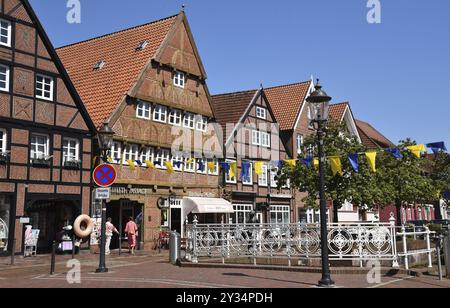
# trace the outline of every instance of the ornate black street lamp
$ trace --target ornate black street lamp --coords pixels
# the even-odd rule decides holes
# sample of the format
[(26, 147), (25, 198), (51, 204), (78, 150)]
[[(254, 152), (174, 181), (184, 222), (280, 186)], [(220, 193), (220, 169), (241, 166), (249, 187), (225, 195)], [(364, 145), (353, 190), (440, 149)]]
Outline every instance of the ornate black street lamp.
[(320, 208), (320, 223), (322, 262), (322, 278), (319, 282), (319, 287), (332, 287), (335, 283), (331, 279), (329, 264), (329, 259), (328, 242), (327, 238), (328, 234), (327, 225), (327, 201), (325, 197), (324, 168), (325, 161), (323, 145), (324, 145), (324, 139), (325, 133), (324, 129), (328, 120), (328, 116), (329, 106), (331, 99), (322, 89), (318, 79), (315, 87), (315, 91), (307, 98), (307, 101), (310, 105), (311, 114), (313, 123), (317, 129), (319, 164), (319, 186)]
[[(112, 148), (114, 132), (105, 121), (98, 133), (98, 143), (99, 149), (101, 153), (101, 158), (105, 164), (108, 160), (108, 151)], [(104, 273), (108, 272), (105, 261), (106, 257), (106, 210), (106, 200), (102, 200), (101, 228), (101, 238), (100, 257), (99, 266), (96, 272), (99, 273)]]

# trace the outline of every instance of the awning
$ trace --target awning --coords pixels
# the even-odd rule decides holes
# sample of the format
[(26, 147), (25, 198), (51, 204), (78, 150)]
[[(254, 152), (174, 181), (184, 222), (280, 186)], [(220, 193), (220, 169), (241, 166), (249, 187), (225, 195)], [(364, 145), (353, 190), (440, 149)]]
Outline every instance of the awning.
[(233, 207), (231, 203), (224, 199), (216, 198), (209, 198), (191, 197), (183, 198), (183, 211), (185, 216), (191, 213), (198, 214), (211, 214), (218, 213), (223, 214), (234, 213)]

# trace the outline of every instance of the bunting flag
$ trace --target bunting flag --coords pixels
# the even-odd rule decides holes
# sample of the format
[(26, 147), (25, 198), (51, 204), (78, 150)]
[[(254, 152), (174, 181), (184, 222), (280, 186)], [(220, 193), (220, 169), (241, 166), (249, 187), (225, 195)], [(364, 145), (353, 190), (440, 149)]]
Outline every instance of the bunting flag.
[(359, 171), (359, 155), (357, 154), (350, 154), (348, 157), (349, 160), (355, 172), (358, 173)]
[(295, 168), (296, 166), (296, 161), (297, 160), (291, 159), (283, 161), (289, 166), (292, 168)]
[(221, 169), (226, 173), (224, 174), (228, 174), (230, 170), (230, 163), (224, 162), (220, 162), (219, 165)]
[(127, 162), (129, 166), (131, 171), (135, 171), (136, 169), (135, 162), (132, 160), (127, 160)]
[(232, 178), (236, 178), (237, 176), (237, 163), (235, 162), (231, 163), (230, 164), (229, 177)]
[(258, 177), (259, 176), (263, 174), (263, 170), (264, 162), (258, 161), (259, 162), (255, 162), (254, 169), (255, 169), (255, 173)]
[(167, 161), (164, 164), (164, 165), (167, 169), (167, 172), (171, 174), (172, 173), (174, 173), (174, 167), (172, 163), (173, 162)]
[(189, 158), (191, 159), (186, 160), (186, 165), (189, 165), (193, 163), (194, 162), (194, 158)]
[(139, 160), (135, 160), (136, 164), (140, 167), (142, 167), (143, 164), (142, 161)]
[(435, 143), (431, 143), (426, 145), (426, 147), (431, 149), (436, 156), (440, 151), (447, 152), (447, 149), (444, 142), (437, 142)]
[(163, 166), (161, 162), (162, 161), (155, 161), (154, 164), (155, 166), (159, 166), (162, 167)]
[(316, 168), (319, 168), (319, 162), (320, 164), (319, 159), (315, 159), (313, 160), (314, 168), (318, 169)]
[(450, 191), (445, 191), (447, 192), (444, 192), (443, 196), (445, 197), (443, 198), (450, 200)]
[(114, 162), (113, 158), (109, 156), (107, 158), (107, 162), (111, 164)]
[(199, 160), (197, 161), (198, 165), (198, 170), (203, 171), (204, 171), (205, 167), (205, 165), (203, 161)]
[(313, 162), (313, 158), (311, 157), (307, 157), (309, 158), (305, 158), (301, 159), (301, 161), (305, 166), (309, 168), (311, 167)]
[(421, 158), (421, 154), (422, 152), (426, 152), (426, 148), (424, 144), (419, 144), (421, 145), (410, 146), (406, 148), (414, 155), (418, 158)]
[(147, 166), (149, 169), (154, 169), (156, 168), (154, 164), (152, 164), (154, 163), (148, 160), (145, 160), (144, 162)]
[(174, 163), (173, 161), (173, 166), (178, 168), (182, 168), (181, 167), (184, 163), (181, 161), (175, 161)]
[(333, 156), (329, 158), (333, 175), (333, 176), (337, 176), (335, 175), (338, 174), (341, 176), (343, 175), (342, 166), (342, 164), (340, 156)]
[(365, 153), (367, 159), (370, 167), (373, 172), (376, 172), (376, 162), (377, 152), (369, 152)]
[(208, 162), (207, 165), (208, 171), (212, 173), (215, 172), (216, 168), (216, 163), (214, 162)]
[(250, 162), (244, 161), (242, 162), (241, 175), (241, 179), (248, 179), (250, 176), (250, 169), (251, 165)]
[(391, 154), (392, 154), (392, 156), (398, 160), (403, 158), (403, 155), (401, 153), (399, 148), (391, 148), (389, 149), (385, 149), (385, 151)]

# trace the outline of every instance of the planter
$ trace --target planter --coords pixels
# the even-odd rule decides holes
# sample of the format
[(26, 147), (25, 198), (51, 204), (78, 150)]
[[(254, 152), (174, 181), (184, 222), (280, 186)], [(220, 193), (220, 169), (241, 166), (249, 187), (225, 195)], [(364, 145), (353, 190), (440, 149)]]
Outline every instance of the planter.
[(42, 168), (49, 168), (51, 165), (51, 160), (47, 159), (32, 159), (31, 162), (33, 167)]
[(64, 168), (67, 169), (73, 170), (77, 170), (81, 169), (81, 162), (79, 161), (67, 161), (65, 162), (64, 163)]
[(9, 158), (7, 154), (2, 154), (4, 153), (0, 154), (0, 165), (4, 165), (8, 163)]

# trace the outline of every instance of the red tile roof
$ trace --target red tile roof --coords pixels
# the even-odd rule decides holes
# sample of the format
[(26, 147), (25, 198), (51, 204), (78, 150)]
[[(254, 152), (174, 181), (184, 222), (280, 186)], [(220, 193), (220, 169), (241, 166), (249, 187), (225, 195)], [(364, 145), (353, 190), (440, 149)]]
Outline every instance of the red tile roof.
[(394, 144), (367, 122), (364, 122), (359, 120), (355, 120), (356, 125), (362, 141), (362, 143), (371, 149), (388, 148), (394, 146)]
[(216, 95), (212, 96), (212, 103), (215, 117), (218, 123), (224, 128), (225, 128), (227, 124), (231, 124), (236, 125), (243, 116), (246, 110), (252, 101), (256, 94), (258, 90), (251, 90), (239, 92)]
[(280, 130), (291, 130), (295, 128), (296, 121), (303, 106), (303, 104), (308, 94), (308, 91), (311, 85), (311, 81), (304, 82), (268, 88), (264, 90), (268, 99), (276, 119), (280, 126)]
[[(170, 30), (174, 25), (178, 15), (176, 15), (146, 24), (63, 47), (57, 49), (58, 54), (62, 61), (85, 105), (95, 125), (99, 127), (103, 121), (109, 118), (127, 93), (138, 79), (140, 74), (150, 59), (154, 57)], [(105, 66), (99, 70), (93, 70), (94, 65), (101, 60), (105, 61)], [(145, 41), (149, 43), (146, 48), (140, 51), (135, 50), (139, 44)]]
[(334, 120), (340, 122), (342, 121), (345, 114), (345, 112), (349, 106), (349, 104), (348, 102), (344, 102), (342, 103), (341, 103), (330, 105), (329, 112), (329, 117)]

